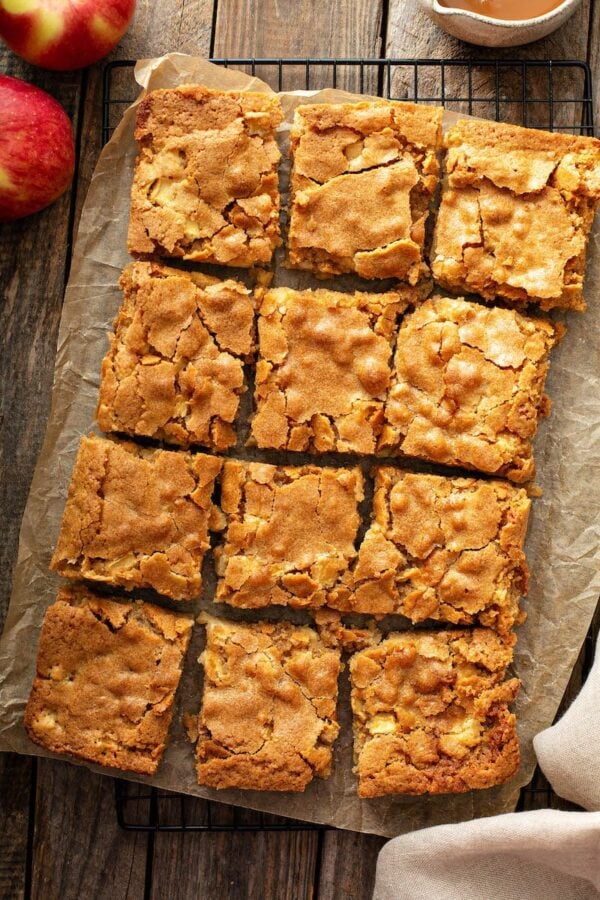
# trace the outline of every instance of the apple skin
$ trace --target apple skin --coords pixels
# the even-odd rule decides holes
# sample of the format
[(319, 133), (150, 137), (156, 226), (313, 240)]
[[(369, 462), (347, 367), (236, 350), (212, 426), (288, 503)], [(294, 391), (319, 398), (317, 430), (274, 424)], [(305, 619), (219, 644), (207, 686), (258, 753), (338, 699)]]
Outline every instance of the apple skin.
[(53, 70), (64, 71), (76, 69), (90, 65), (108, 54), (118, 43), (126, 31), (135, 9), (135, 0), (0, 0), (0, 36), (16, 54), (33, 64)]
[(75, 163), (75, 148), (71, 123), (62, 106), (46, 92), (19, 79), (0, 74), (0, 118), (2, 125), (0, 129), (0, 221), (9, 221), (27, 216), (44, 208), (64, 193), (72, 179)]

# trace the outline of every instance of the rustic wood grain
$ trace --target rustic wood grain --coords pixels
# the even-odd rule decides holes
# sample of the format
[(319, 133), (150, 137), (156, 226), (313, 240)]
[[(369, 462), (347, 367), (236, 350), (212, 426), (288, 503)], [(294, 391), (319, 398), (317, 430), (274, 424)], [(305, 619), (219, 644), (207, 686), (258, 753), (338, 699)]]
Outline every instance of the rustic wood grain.
[[(270, 58), (377, 57), (381, 54), (381, 34), (384, 6), (381, 0), (339, 0), (325, 3), (312, 0), (218, 0), (216, 26), (213, 42), (213, 56)], [(283, 90), (304, 88), (304, 70), (300, 68), (284, 73)], [(341, 68), (338, 87), (350, 90), (358, 90), (358, 71)], [(331, 86), (328, 72), (315, 66), (313, 87)], [(377, 81), (371, 75), (365, 84), (365, 91), (375, 91)], [(266, 70), (256, 72), (267, 79), (270, 72)]]
[(31, 786), (32, 763), (30, 759), (13, 754), (0, 754), (0, 897), (18, 900), (24, 897), (26, 878), (29, 806)]
[(38, 765), (35, 830), (33, 843), (31, 896), (33, 900), (135, 900), (144, 898), (147, 834), (125, 833), (118, 827), (114, 813), (113, 788), (110, 780), (69, 764), (40, 758)]
[[(316, 831), (298, 831), (293, 833), (265, 832), (157, 834), (154, 839), (153, 871), (151, 900), (185, 900), (196, 897), (214, 897), (220, 900), (254, 900), (262, 897), (271, 900), (305, 900), (313, 896), (320, 833)], [(186, 798), (186, 822), (206, 822), (206, 803), (196, 799)], [(180, 798), (160, 802), (161, 821), (181, 821)], [(232, 808), (212, 803), (212, 823), (232, 824), (234, 814)], [(253, 824), (259, 821), (260, 815), (250, 810), (240, 810), (236, 815), (239, 822)], [(280, 817), (265, 817), (272, 822), (284, 822)], [(180, 872), (187, 872), (185, 880), (178, 877)]]
[(378, 852), (387, 840), (377, 836), (338, 831), (331, 831), (324, 834), (320, 875), (316, 893), (320, 900), (368, 900), (372, 896)]

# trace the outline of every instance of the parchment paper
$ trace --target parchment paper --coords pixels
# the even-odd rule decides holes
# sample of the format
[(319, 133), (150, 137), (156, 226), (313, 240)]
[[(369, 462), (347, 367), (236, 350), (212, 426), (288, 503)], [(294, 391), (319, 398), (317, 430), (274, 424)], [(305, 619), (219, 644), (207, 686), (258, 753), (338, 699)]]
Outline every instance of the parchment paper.
[[(202, 789), (195, 782), (192, 745), (185, 739), (180, 713), (198, 711), (202, 669), (196, 662), (203, 638), (203, 628), (196, 626), (179, 693), (171, 741), (155, 778), (132, 777), (161, 787), (279, 814), (389, 836), (434, 824), (471, 819), (514, 809), (520, 787), (529, 781), (535, 764), (531, 737), (552, 722), (600, 594), (600, 340), (600, 304), (596, 295), (600, 268), (599, 227), (591, 240), (587, 285), (588, 313), (568, 316), (568, 336), (553, 354), (547, 389), (553, 400), (552, 417), (541, 425), (535, 447), (542, 497), (534, 502), (526, 549), (532, 574), (531, 592), (524, 603), (529, 619), (519, 631), (515, 668), (523, 683), (517, 706), (523, 761), (517, 777), (500, 788), (453, 797), (357, 799), (352, 764), (347, 670), (341, 675), (339, 708), (342, 730), (335, 748), (333, 775), (327, 781), (315, 780), (302, 795)], [(27, 739), (21, 721), (35, 669), (35, 657), (44, 610), (54, 600), (60, 580), (48, 571), (80, 437), (92, 430), (101, 360), (107, 348), (106, 334), (122, 300), (116, 282), (128, 259), (126, 243), (131, 177), (136, 151), (133, 138), (135, 103), (101, 154), (82, 213), (60, 327), (52, 406), (47, 431), (24, 515), (11, 604), (0, 648), (0, 749), (52, 757)], [(271, 90), (259, 80), (178, 53), (160, 59), (141, 61), (135, 70), (138, 83), (149, 89), (198, 82), (214, 88)], [(202, 606), (217, 614), (247, 616), (212, 602), (213, 574), (210, 559), (205, 564), (207, 588), (203, 599), (192, 607), (195, 614)], [(306, 94), (282, 95), (287, 122), (281, 133), (282, 151), (287, 154), (287, 131), (294, 106), (307, 100)], [(274, 282), (294, 286), (311, 284), (310, 275), (278, 269)], [(352, 96), (329, 90), (309, 97), (317, 102)], [(353, 279), (337, 279), (336, 287), (353, 287)], [(289, 454), (289, 462), (300, 463), (300, 454)], [(249, 456), (240, 443), (234, 455)], [(244, 400), (246, 414), (252, 401), (248, 393)]]

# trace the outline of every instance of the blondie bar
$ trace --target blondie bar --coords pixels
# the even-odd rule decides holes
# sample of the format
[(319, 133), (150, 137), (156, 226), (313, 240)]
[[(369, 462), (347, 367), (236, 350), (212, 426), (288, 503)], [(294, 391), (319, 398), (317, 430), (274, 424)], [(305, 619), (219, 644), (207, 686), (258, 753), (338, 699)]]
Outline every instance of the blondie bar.
[(333, 586), (355, 555), (354, 543), (360, 522), (358, 504), (363, 496), (363, 478), (360, 469), (277, 466), (228, 460), (223, 464), (221, 506), (228, 522), (224, 546), (216, 548), (218, 582), (215, 599), (240, 607), (260, 607), (274, 604), (315, 608), (324, 604), (327, 589)]
[(25, 713), (25, 727), (30, 739), (51, 752), (67, 754), (102, 765), (142, 774), (154, 774), (163, 753), (172, 716), (174, 699), (191, 633), (192, 619), (143, 602), (125, 603), (97, 597), (80, 585), (60, 589), (56, 602), (46, 612), (41, 634), (35, 678)]
[(385, 409), (385, 423), (379, 445), (383, 452), (392, 453), (396, 450), (438, 463), (465, 467), (523, 482), (533, 477), (535, 471), (532, 443), (540, 418), (549, 412), (549, 401), (544, 392), (549, 353), (560, 337), (560, 329), (543, 319), (527, 317), (513, 310), (486, 307), (460, 299), (436, 297), (424, 303), (404, 318), (399, 330), (390, 389)]
[(536, 302), (543, 309), (557, 308), (584, 309), (583, 284), (587, 244), (597, 203), (600, 199), (600, 140), (545, 132), (498, 123), (462, 120), (446, 134), (446, 178), (436, 225), (432, 255), (434, 277), (443, 285), (458, 292), (471, 291), (490, 299), (500, 296), (518, 303)]
[(214, 91), (200, 85), (185, 85), (174, 89), (159, 90), (149, 93), (138, 106), (135, 135), (139, 150), (132, 188), (128, 246), (133, 255), (154, 255), (246, 267), (269, 262), (279, 242), (279, 211), (278, 166), (280, 155), (274, 132), (282, 120), (281, 106), (277, 96), (268, 93)]
[(370, 279), (394, 277), (414, 285), (428, 271), (424, 261), (425, 226), (431, 200), (438, 182), (439, 168), (436, 154), (441, 144), (442, 108), (381, 100), (348, 104), (317, 104), (297, 107), (291, 135), (291, 154), (293, 161), (291, 184), (292, 193), (289, 238), (289, 262), (291, 266), (330, 276), (351, 271)]
[(93, 436), (82, 438), (73, 473), (57, 546), (50, 567), (68, 578), (85, 578), (131, 589), (135, 587), (149, 587), (174, 599), (191, 600), (201, 592), (201, 567), (204, 554), (209, 546), (208, 531), (214, 511), (211, 498), (214, 482), (223, 461), (208, 455), (145, 449), (128, 442), (113, 441)]
[(244, 387), (243, 363), (252, 356), (254, 304), (248, 290), (236, 281), (221, 281), (199, 273), (189, 273), (151, 263), (137, 262), (127, 267), (119, 280), (125, 299), (113, 326), (114, 334), (110, 335), (110, 349), (103, 362), (97, 417), (103, 431), (150, 437), (185, 447), (197, 443), (222, 451), (235, 443), (234, 421)]
[(393, 634), (376, 646), (355, 654), (350, 661), (355, 738), (355, 757), (359, 796), (366, 798), (394, 794), (430, 794), (457, 793), (494, 786), (507, 780), (516, 772), (520, 760), (515, 718), (507, 707), (515, 698), (521, 683), (515, 677), (504, 681), (506, 668), (511, 661), (514, 638), (503, 640), (491, 630), (478, 628), (471, 631), (410, 632)]
[(417, 622), (430, 618), (455, 624), (481, 624), (507, 634), (520, 619), (519, 596), (526, 592), (528, 572), (523, 550), (530, 504), (526, 491), (504, 482), (407, 473), (391, 467), (376, 468), (372, 522), (360, 546), (356, 562), (328, 594), (327, 604), (343, 611), (377, 614), (399, 613)]
[(257, 447), (320, 452), (333, 451), (367, 453), (375, 452), (383, 421), (383, 407), (390, 380), (392, 348), (398, 315), (405, 309), (413, 292), (376, 294), (358, 293), (346, 294), (324, 290), (295, 291), (288, 288), (277, 288), (266, 292), (259, 309), (259, 360), (257, 364), (255, 398), (256, 411), (252, 421), (252, 437)]
[(239, 788), (266, 791), (304, 791), (314, 776), (327, 777), (331, 769), (332, 747), (339, 730), (336, 716), (337, 684), (340, 667), (340, 652), (326, 647), (312, 628), (285, 623), (254, 623), (230, 622), (203, 615), (200, 620), (206, 623), (206, 648), (201, 657), (204, 668), (203, 701), (198, 723), (198, 740), (196, 754), (198, 783), (215, 788)]

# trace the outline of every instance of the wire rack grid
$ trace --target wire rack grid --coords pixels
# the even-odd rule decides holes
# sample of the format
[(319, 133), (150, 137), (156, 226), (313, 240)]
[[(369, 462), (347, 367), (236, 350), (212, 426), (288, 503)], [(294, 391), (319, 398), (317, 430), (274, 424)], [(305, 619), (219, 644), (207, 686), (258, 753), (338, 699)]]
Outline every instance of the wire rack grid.
[[(440, 105), (454, 112), (531, 127), (594, 136), (592, 81), (589, 65), (577, 60), (350, 59), (219, 58), (211, 61), (224, 67), (233, 67), (259, 77), (276, 90), (315, 90), (328, 87), (396, 99)], [(163, 791), (144, 785), (115, 780), (115, 804), (118, 823), (123, 830), (149, 832), (246, 832), (323, 830), (325, 826), (291, 820)], [(104, 71), (102, 114), (102, 143), (109, 140), (125, 109), (136, 97), (138, 90), (134, 77), (134, 60), (109, 62)], [(554, 807), (560, 802), (538, 769), (529, 787), (522, 789), (518, 809)], [(579, 677), (584, 678), (591, 667), (598, 626), (597, 618), (596, 624), (588, 634), (577, 665)]]

